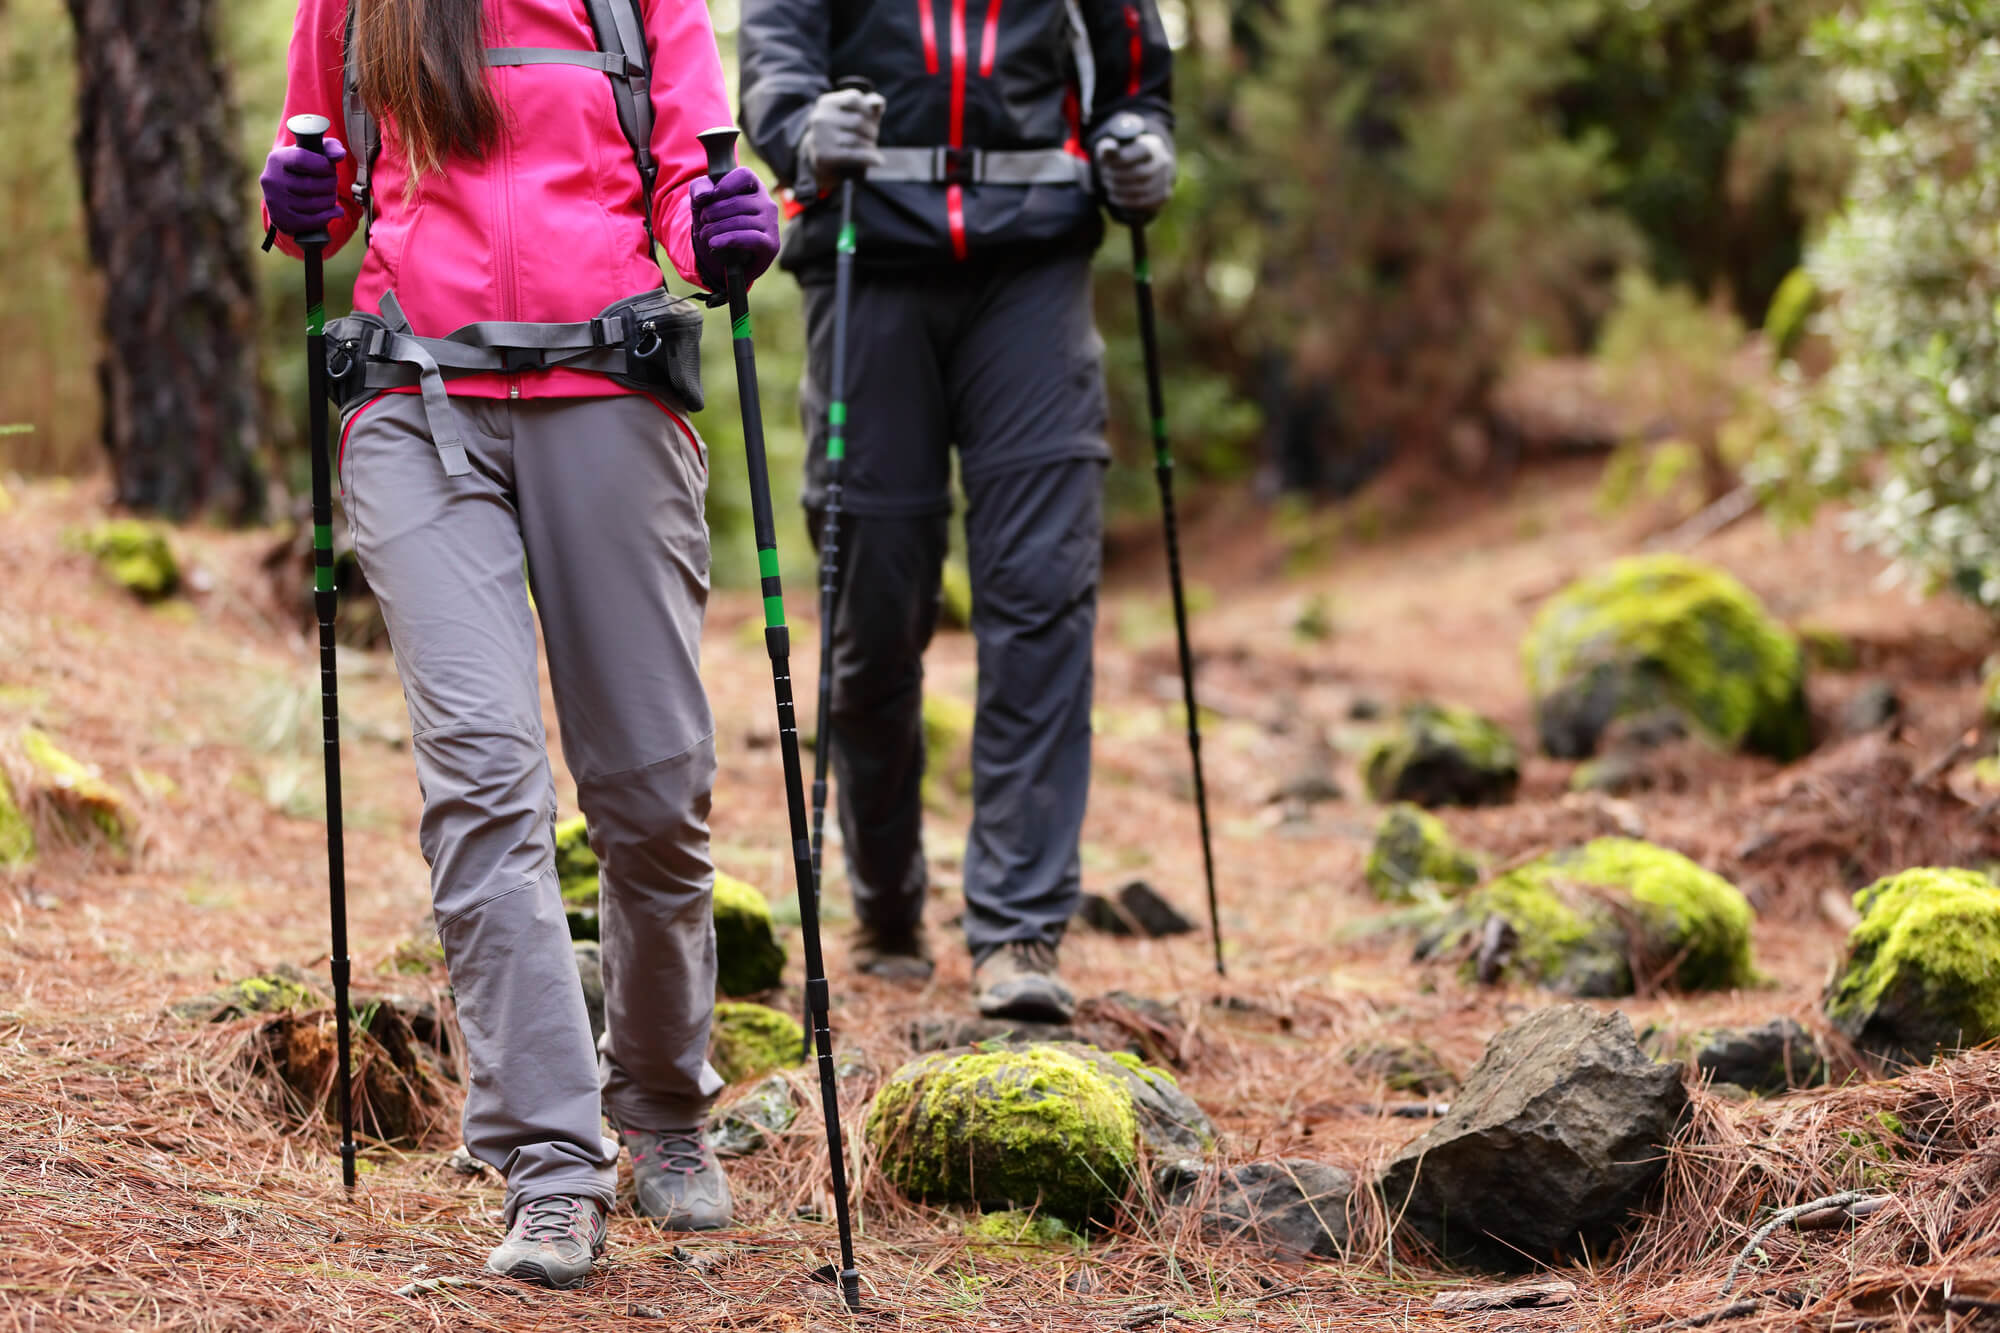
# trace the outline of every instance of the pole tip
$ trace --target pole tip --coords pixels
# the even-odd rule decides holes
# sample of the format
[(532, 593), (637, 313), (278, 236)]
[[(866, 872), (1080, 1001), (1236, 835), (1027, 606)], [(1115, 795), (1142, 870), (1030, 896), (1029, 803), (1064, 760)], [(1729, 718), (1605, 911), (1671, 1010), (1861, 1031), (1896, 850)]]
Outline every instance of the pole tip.
[(707, 154), (707, 171), (711, 180), (719, 180), (735, 166), (735, 146), (739, 132), (732, 126), (721, 126), (700, 132), (696, 136)]

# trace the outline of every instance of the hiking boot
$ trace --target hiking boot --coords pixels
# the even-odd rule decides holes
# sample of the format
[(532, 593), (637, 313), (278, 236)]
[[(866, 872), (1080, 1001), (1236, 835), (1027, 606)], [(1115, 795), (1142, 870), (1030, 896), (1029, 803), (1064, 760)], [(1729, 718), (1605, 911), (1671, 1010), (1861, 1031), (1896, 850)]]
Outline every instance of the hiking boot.
[(667, 1231), (704, 1231), (728, 1228), (733, 1222), (733, 1202), (727, 1179), (713, 1153), (703, 1141), (701, 1128), (678, 1131), (620, 1130), (620, 1137), (631, 1154), (637, 1211)]
[(594, 1259), (604, 1250), (607, 1232), (605, 1212), (599, 1201), (585, 1196), (553, 1195), (524, 1201), (504, 1242), (490, 1253), (486, 1266), (489, 1272), (560, 1289), (575, 1287), (587, 1277)]
[(891, 935), (864, 924), (856, 928), (850, 937), (850, 958), (857, 971), (888, 982), (921, 984), (929, 981), (935, 971), (924, 927), (919, 923), (907, 934)]
[(1054, 1023), (1069, 1023), (1075, 1012), (1075, 996), (1057, 977), (1057, 951), (1054, 945), (1038, 940), (1010, 941), (974, 967), (973, 982), (977, 1006), (982, 1016)]

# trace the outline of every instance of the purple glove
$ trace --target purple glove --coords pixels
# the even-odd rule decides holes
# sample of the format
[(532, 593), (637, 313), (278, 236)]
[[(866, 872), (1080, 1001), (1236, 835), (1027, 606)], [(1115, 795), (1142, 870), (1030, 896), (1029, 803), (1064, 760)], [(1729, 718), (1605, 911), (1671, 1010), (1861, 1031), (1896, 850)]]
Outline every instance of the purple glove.
[(344, 214), (337, 197), (337, 175), (335, 165), (348, 155), (338, 139), (327, 138), (325, 156), (295, 144), (275, 147), (269, 155), (259, 181), (271, 223), (290, 237), (321, 228)]
[(723, 267), (730, 263), (740, 268), (746, 283), (767, 271), (779, 250), (778, 210), (775, 201), (766, 193), (759, 178), (749, 168), (737, 166), (715, 183), (704, 176), (692, 181), (689, 191), (694, 249), (698, 273), (713, 292), (723, 291)]

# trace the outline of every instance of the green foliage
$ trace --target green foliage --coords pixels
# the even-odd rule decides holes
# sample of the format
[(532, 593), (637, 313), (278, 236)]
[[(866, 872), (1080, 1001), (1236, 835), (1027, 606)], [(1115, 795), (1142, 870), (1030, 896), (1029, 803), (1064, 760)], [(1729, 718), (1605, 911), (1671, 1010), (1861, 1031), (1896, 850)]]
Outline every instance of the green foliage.
[(922, 785), (925, 804), (933, 810), (948, 806), (950, 795), (967, 796), (971, 791), (971, 743), (977, 713), (971, 704), (933, 688), (923, 695), (922, 718), (925, 747), (925, 771)]
[(1426, 806), (1503, 803), (1511, 799), (1519, 781), (1519, 753), (1511, 737), (1497, 724), (1469, 710), (1429, 703), (1406, 706), (1395, 725), (1371, 745), (1360, 763), (1369, 795), (1378, 802), (1407, 801)]
[(1392, 807), (1378, 824), (1363, 875), (1374, 896), (1384, 901), (1414, 901), (1419, 895), (1420, 886), (1429, 885), (1450, 889), (1470, 886), (1479, 880), (1478, 864), (1459, 848), (1440, 819), (1415, 806), (1406, 804)]
[(102, 780), (94, 770), (59, 748), (49, 736), (39, 730), (27, 729), (20, 736), (21, 750), (31, 769), (30, 779), (40, 804), (50, 811), (64, 836), (80, 845), (101, 845), (121, 854), (131, 850), (137, 831), (136, 819), (124, 797)]
[(1800, 448), (1775, 462), (1785, 478), (1815, 493), (1858, 490), (1863, 497), (1858, 529), (1866, 539), (1924, 580), (1953, 586), (1988, 608), (2000, 608), (2000, 285), (2000, 6), (1956, 0), (1873, 0), (1822, 35), (1859, 158), (1845, 208), (1812, 251), (1807, 269), (1830, 300), (1821, 321), (1838, 361), (1794, 423)]
[(33, 860), (37, 848), (33, 826), (15, 798), (11, 784), (4, 771), (0, 771), (0, 869), (11, 869), (26, 865)]
[(162, 524), (133, 519), (107, 519), (70, 534), (70, 542), (93, 557), (106, 577), (144, 601), (157, 601), (171, 595), (179, 588), (180, 572)]
[(1752, 593), (1727, 573), (1672, 554), (1619, 560), (1604, 572), (1575, 582), (1543, 607), (1523, 641), (1523, 662), (1545, 747), (1558, 757), (1581, 758), (1593, 752), (1604, 729), (1613, 719), (1672, 707), (1715, 740), (1787, 760), (1802, 754), (1811, 741), (1804, 689), (1804, 656), (1795, 637), (1770, 617)]

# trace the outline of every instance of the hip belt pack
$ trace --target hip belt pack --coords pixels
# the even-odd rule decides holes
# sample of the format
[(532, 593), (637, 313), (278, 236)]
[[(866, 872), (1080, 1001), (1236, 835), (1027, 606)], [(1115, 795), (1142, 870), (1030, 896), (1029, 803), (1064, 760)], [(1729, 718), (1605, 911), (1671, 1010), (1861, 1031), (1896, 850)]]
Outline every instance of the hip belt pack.
[(615, 302), (592, 319), (570, 323), (477, 322), (439, 338), (415, 336), (393, 292), (383, 295), (380, 314), (356, 313), (327, 323), (328, 393), (341, 411), (384, 390), (419, 386), (432, 436), (447, 476), (463, 476), (471, 469), (445, 385), (448, 380), (483, 373), (508, 373), (559, 367), (603, 374), (625, 387), (665, 395), (686, 412), (699, 411), (703, 405), (699, 347), (704, 308), (660, 289)]

